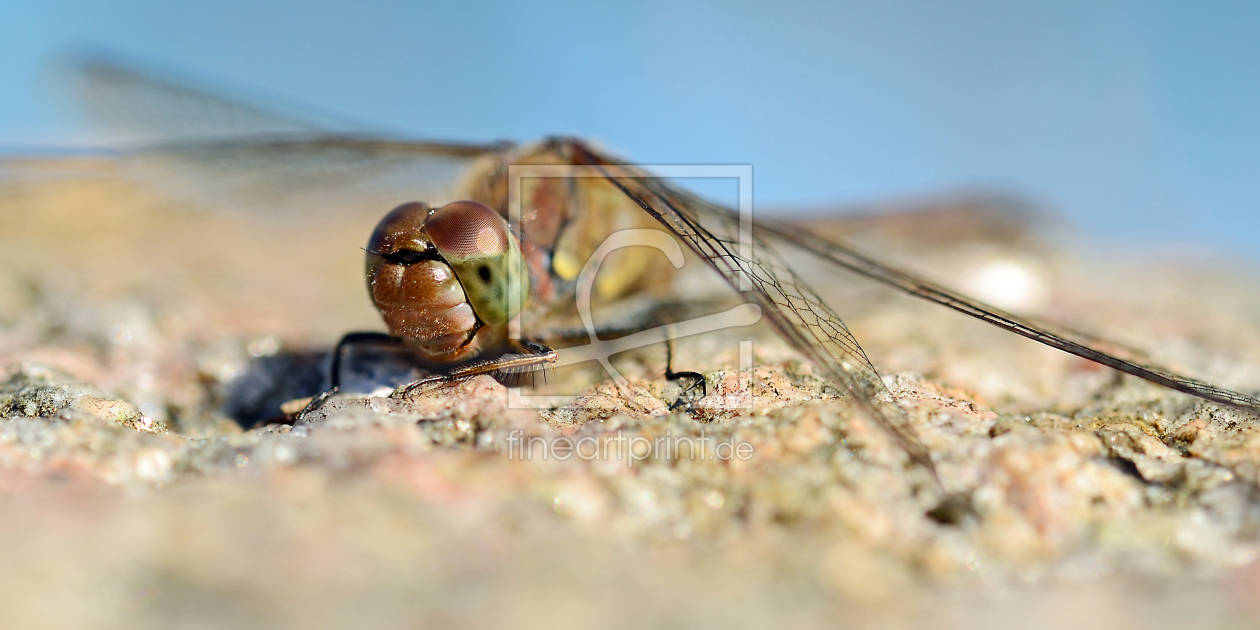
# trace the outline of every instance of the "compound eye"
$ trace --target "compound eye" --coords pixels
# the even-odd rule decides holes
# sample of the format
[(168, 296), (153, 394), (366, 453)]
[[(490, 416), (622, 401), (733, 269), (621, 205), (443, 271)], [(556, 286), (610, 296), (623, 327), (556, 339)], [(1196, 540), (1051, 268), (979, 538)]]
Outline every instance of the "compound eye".
[(365, 249), (365, 276), (369, 295), (374, 295), (374, 284), (381, 269), (386, 263), (405, 264), (412, 262), (413, 254), (434, 250), (423, 230), (424, 223), (430, 212), (429, 206), (420, 202), (411, 202), (399, 206), (383, 217), (374, 230)]
[(469, 201), (450, 203), (434, 211), (424, 224), (424, 230), (441, 253), (449, 260), (498, 256), (509, 250), (509, 234), (506, 223), (499, 214), (483, 204)]
[(464, 288), (470, 303), (483, 323), (490, 325), (503, 325), (516, 316), (528, 295), (529, 283), (519, 245), (501, 215), (485, 205), (469, 201), (460, 201), (439, 208), (429, 215), (423, 228), (429, 239), (453, 270)]
[(386, 215), (377, 225), (368, 243), (367, 251), (377, 253), (383, 256), (402, 250), (423, 251), (428, 245), (427, 239), (424, 238), (423, 227), (430, 213), (429, 207), (421, 202), (411, 202), (399, 206)]

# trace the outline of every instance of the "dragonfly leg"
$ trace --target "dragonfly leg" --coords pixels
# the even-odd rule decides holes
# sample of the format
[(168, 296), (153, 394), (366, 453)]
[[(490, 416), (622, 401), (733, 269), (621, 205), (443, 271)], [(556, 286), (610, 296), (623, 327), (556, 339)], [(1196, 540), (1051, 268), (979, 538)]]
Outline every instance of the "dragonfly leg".
[[(478, 361), (457, 367), (444, 374), (429, 375), (398, 387), (390, 394), (390, 398), (405, 398), (424, 386), (453, 382), (483, 374), (490, 374), (500, 379), (538, 370), (555, 361), (557, 356), (551, 348), (523, 340), (512, 347), (510, 351), (492, 359)], [(340, 389), (342, 357), (346, 348), (357, 344), (385, 342), (392, 345), (401, 346), (402, 340), (382, 333), (351, 333), (344, 336), (333, 351), (328, 390), (313, 398), (297, 416), (294, 424), (306, 424), (306, 417), (321, 407)]]
[(478, 361), (460, 366), (445, 374), (424, 377), (411, 383), (399, 387), (391, 394), (391, 398), (406, 398), (418, 389), (429, 385), (456, 381), (483, 374), (490, 374), (500, 381), (517, 378), (526, 373), (531, 373), (545, 369), (547, 365), (555, 362), (558, 355), (552, 348), (522, 339), (511, 351), (494, 358)]
[(669, 411), (677, 411), (683, 409), (689, 409), (699, 400), (704, 398), (707, 394), (707, 384), (703, 375), (693, 371), (683, 371), (675, 372), (672, 367), (673, 339), (669, 337), (666, 341), (667, 360), (665, 374), (665, 378), (670, 381), (691, 381), (685, 385), (682, 393), (669, 407)]
[[(629, 314), (619, 314), (610, 321), (600, 323), (594, 334), (601, 340), (615, 339), (690, 318), (708, 315), (725, 306), (726, 302), (702, 299), (687, 301), (662, 300), (647, 307), (635, 306)], [(690, 371), (675, 372), (672, 368), (673, 339), (666, 341), (667, 359), (665, 378), (671, 381), (684, 381), (682, 395), (668, 407), (672, 411), (687, 409), (707, 395), (707, 385), (702, 374)], [(591, 333), (583, 327), (545, 329), (539, 332), (540, 338), (547, 342), (563, 346), (591, 341)]]
[(329, 375), (329, 390), (339, 389), (341, 382), (341, 369), (345, 350), (349, 347), (371, 343), (382, 343), (402, 347), (401, 340), (385, 333), (375, 332), (351, 332), (343, 336), (333, 350)]
[(398, 339), (387, 334), (378, 332), (351, 332), (343, 336), (335, 346), (331, 356), (328, 384), (327, 388), (317, 396), (313, 397), (297, 416), (294, 423), (301, 423), (308, 415), (321, 407), (335, 394), (339, 391), (341, 384), (341, 367), (345, 350), (349, 347), (366, 343), (379, 343), (383, 342), (397, 345), (401, 343)]

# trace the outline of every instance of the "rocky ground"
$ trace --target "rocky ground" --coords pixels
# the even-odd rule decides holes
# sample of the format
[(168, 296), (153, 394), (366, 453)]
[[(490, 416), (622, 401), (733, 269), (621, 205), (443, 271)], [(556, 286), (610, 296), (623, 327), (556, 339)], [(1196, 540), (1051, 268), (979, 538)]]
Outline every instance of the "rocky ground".
[[(856, 280), (820, 280), (915, 423), (949, 491), (970, 497), (970, 505), (945, 505), (927, 477), (857, 408), (764, 329), (700, 337), (679, 344), (678, 365), (704, 371), (711, 395), (689, 413), (668, 412), (678, 386), (664, 381), (660, 347), (629, 353), (617, 363), (633, 392), (588, 377), (574, 402), (545, 410), (510, 404), (505, 387), (486, 376), (425, 390), (405, 399), (336, 397), (301, 425), (242, 423), (243, 392), (308, 388), (331, 343), (346, 330), (380, 328), (362, 290), (360, 249), (380, 211), (371, 208), (303, 222), (269, 222), (199, 209), (124, 182), (107, 162), (86, 160), (9, 164), (0, 183), (0, 613), (5, 628), (434, 627), (497, 623), (519, 626), (936, 627), (1252, 627), (1259, 610), (1260, 443), (1256, 417), (1160, 389)], [(993, 269), (1017, 270), (1013, 306), (1097, 331), (1219, 385), (1260, 390), (1260, 294), (1245, 272), (1218, 260), (1168, 252), (1083, 250), (1032, 239), (1015, 219), (949, 211), (906, 219), (828, 224), (876, 250), (971, 290)], [(738, 371), (739, 335), (755, 340), (752, 372)]]

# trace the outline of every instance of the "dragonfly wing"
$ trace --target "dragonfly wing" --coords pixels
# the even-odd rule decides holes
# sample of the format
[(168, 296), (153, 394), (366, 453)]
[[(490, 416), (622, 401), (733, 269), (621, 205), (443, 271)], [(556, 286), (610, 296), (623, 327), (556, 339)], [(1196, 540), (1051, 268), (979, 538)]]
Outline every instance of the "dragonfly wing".
[(1128, 349), (1122, 345), (1065, 327), (1015, 315), (911, 274), (886, 265), (835, 239), (822, 237), (800, 227), (758, 223), (760, 231), (789, 242), (833, 264), (909, 294), (950, 308), (1046, 345), (1107, 366), (1165, 387), (1204, 399), (1254, 411), (1260, 411), (1260, 399), (1213, 385), (1146, 362), (1138, 351)]
[(333, 121), (318, 121), (299, 112), (284, 112), (277, 108), (247, 103), (245, 98), (222, 96), (194, 86), (189, 82), (103, 56), (95, 55), (73, 58), (60, 65), (59, 79), (67, 86), (78, 108), (90, 122), (103, 128), (111, 140), (147, 143), (208, 140), (266, 135), (312, 134), (337, 129)]
[(504, 150), (507, 144), (464, 144), (407, 140), (362, 133), (371, 126), (277, 106), (256, 105), (243, 97), (225, 96), (161, 74), (101, 58), (78, 59), (68, 69), (78, 103), (95, 122), (145, 148), (124, 153), (119, 159), (129, 175), (195, 206), (244, 211), (261, 216), (310, 216), (325, 212), (343, 212), (349, 206), (374, 208), (377, 213), (407, 201), (421, 199), (434, 204), (455, 200), (471, 167), (482, 156)]
[(423, 200), (435, 206), (457, 200), (478, 158), (502, 150), (500, 145), (479, 146), (384, 140), (346, 136), (320, 136), (316, 137), (237, 140), (170, 146), (136, 151), (122, 157), (127, 173), (144, 183), (202, 207), (243, 212), (258, 216), (309, 217), (357, 209), (378, 214), (407, 201)]
[(737, 290), (743, 285), (752, 287), (741, 294), (745, 299), (760, 306), (763, 313), (788, 343), (811, 361), (831, 382), (843, 385), (897, 441), (915, 463), (922, 466), (939, 480), (929, 453), (911, 423), (850, 331), (838, 315), (785, 261), (779, 254), (753, 233), (741, 254), (740, 235), (740, 216), (730, 209), (713, 204), (670, 185), (664, 180), (618, 165), (578, 144), (573, 149), (578, 163), (596, 165), (605, 169), (609, 181), (681, 239), (690, 249), (703, 258)]

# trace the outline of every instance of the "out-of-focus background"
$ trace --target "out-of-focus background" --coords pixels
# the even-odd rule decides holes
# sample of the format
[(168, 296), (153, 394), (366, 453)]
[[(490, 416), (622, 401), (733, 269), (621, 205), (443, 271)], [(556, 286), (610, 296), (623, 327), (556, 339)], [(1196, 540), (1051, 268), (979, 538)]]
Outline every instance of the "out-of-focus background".
[[(518, 408), (488, 375), (393, 398), (337, 396), (296, 428), (284, 414), (324, 387), (330, 347), (345, 331), (383, 328), (364, 290), (362, 244), (383, 211), (414, 193), (376, 153), (264, 145), (108, 158), (0, 159), (0, 541), (0, 628), (113, 628), (684, 627), (1012, 628), (1254, 628), (1260, 599), (1260, 444), (1254, 415), (1173, 393), (783, 252), (796, 271), (834, 305), (877, 368), (937, 467), (945, 496), (877, 423), (768, 328), (737, 328), (617, 355), (629, 394), (599, 372), (543, 375), (544, 386), (581, 396), (555, 409)], [(612, 8), (459, 4), (459, 8), (228, 0), (202, 6), (145, 0), (5, 0), (0, 3), (0, 153), (52, 155), (122, 140), (79, 120), (53, 62), (93, 49), (206, 89), (298, 111), (305, 102), (340, 129), (472, 141), (581, 134), (639, 163), (753, 164), (757, 210), (825, 211), (976, 189), (1016, 193), (1065, 217), (1097, 242), (1068, 248), (1041, 239), (1056, 223), (998, 217), (986, 203), (943, 204), (934, 212), (812, 224), (963, 290), (1116, 342), (1107, 345), (1244, 393), (1260, 391), (1260, 280), (1228, 256), (1248, 256), (1260, 222), (1248, 209), (1260, 199), (1258, 76), (1260, 4), (1089, 3), (1018, 7), (1012, 2), (803, 7), (627, 5)], [(667, 413), (681, 388), (663, 380), (668, 358), (703, 373), (709, 395), (684, 413)], [(751, 444), (755, 457), (734, 462), (659, 444), (662, 438)], [(150, 123), (150, 101), (94, 99)], [(706, 288), (692, 277), (676, 283), (678, 299), (698, 303)], [(569, 439), (577, 459), (534, 452), (535, 439), (561, 447)], [(382, 366), (366, 353), (346, 362), (372, 375)], [(658, 445), (649, 461), (632, 456), (638, 439)], [(1226, 259), (1188, 260), (1196, 248)], [(754, 369), (740, 370), (750, 338)]]
[(953, 190), (988, 188), (1017, 193), (1054, 210), (1091, 235), (1107, 240), (1190, 247), (1251, 256), (1260, 228), (1260, 28), (1260, 2), (1099, 1), (1052, 3), (974, 2), (821, 2), (809, 4), (640, 2), (611, 5), (490, 2), (438, 3), (226, 0), (198, 5), (147, 0), (11, 0), (0, 5), (0, 145), (6, 153), (100, 144), (49, 88), (49, 60), (66, 49), (99, 46), (163, 67), (239, 86), (264, 99), (314, 105), (375, 130), (448, 139), (531, 139), (550, 132), (587, 136), (640, 163), (752, 163), (757, 207), (816, 209)]

